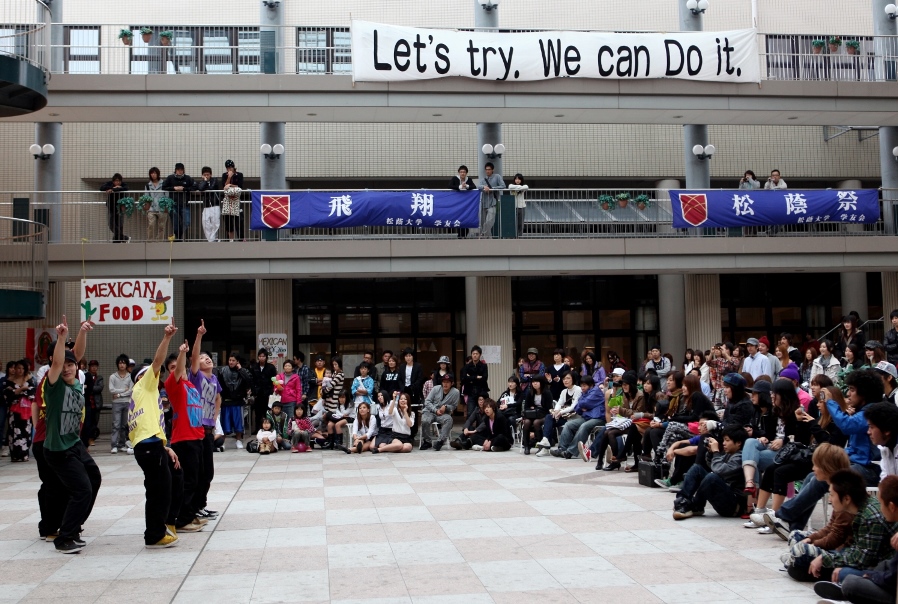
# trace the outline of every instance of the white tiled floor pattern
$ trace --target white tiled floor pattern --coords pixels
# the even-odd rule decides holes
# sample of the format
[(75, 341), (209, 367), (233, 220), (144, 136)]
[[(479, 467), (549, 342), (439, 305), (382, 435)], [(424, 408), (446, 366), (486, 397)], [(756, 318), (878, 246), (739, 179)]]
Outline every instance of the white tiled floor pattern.
[(814, 603), (817, 599), (807, 585), (797, 584), (779, 570), (783, 541), (744, 529), (741, 521), (709, 515), (677, 523), (670, 518), (672, 494), (638, 486), (635, 474), (596, 472), (578, 460), (526, 457), (516, 453), (418, 452), (408, 455), (349, 456), (342, 453), (279, 454), (262, 457), (232, 450), (216, 455), (216, 473), (209, 504), (223, 513), (204, 533), (183, 535), (177, 548), (153, 552), (143, 549), (143, 477), (132, 457), (104, 453), (96, 454), (105, 481), (84, 535), (90, 545), (78, 556), (62, 556), (36, 537), (36, 466), (0, 461), (0, 604), (19, 602), (111, 603), (206, 602), (217, 604), (279, 602), (453, 603), (606, 602), (703, 602)]

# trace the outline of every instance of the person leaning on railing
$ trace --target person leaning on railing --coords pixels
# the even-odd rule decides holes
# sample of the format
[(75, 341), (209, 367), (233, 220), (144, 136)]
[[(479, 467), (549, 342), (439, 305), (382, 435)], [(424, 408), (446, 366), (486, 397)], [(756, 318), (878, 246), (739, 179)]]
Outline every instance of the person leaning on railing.
[(158, 201), (165, 196), (161, 179), (161, 171), (156, 167), (151, 167), (148, 173), (149, 181), (145, 186), (145, 195), (153, 198), (152, 202), (146, 210), (147, 216), (147, 240), (165, 240), (167, 237), (168, 213), (161, 208)]
[(526, 203), (524, 196), (524, 191), (530, 188), (524, 182), (524, 178), (520, 172), (514, 175), (513, 183), (509, 184), (508, 188), (515, 197), (515, 202), (516, 228), (518, 237), (522, 236), (523, 231)]
[(119, 242), (128, 241), (131, 239), (123, 234), (123, 220), (122, 209), (118, 207), (118, 202), (122, 197), (121, 193), (128, 191), (129, 189), (127, 185), (123, 183), (123, 179), (121, 174), (115, 173), (110, 181), (106, 182), (100, 187), (100, 191), (107, 193), (106, 203), (107, 207), (108, 226), (113, 235), (113, 242)]

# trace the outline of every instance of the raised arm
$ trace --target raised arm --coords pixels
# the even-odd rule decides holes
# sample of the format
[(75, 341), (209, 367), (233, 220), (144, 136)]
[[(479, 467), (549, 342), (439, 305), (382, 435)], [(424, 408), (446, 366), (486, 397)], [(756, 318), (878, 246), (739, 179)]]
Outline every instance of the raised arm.
[(197, 333), (191, 355), (191, 364), (190, 371), (194, 374), (198, 373), (200, 367), (200, 363), (199, 359), (203, 336), (206, 332), (206, 329), (204, 325), (204, 320), (201, 319), (201, 326), (197, 329)]
[(49, 370), (47, 376), (48, 383), (55, 384), (58, 380), (61, 374), (64, 365), (65, 353), (65, 349), (64, 344), (68, 334), (67, 318), (63, 314), (61, 323), (56, 326), (57, 338), (57, 343)]
[(188, 341), (184, 340), (183, 344), (179, 345), (179, 354), (178, 354), (176, 367), (173, 375), (176, 381), (185, 377), (186, 363), (186, 354), (189, 347)]
[(163, 337), (157, 349), (152, 362), (152, 369), (155, 375), (158, 375), (167, 353), (171, 339), (178, 330), (174, 323), (174, 317), (172, 317), (171, 324), (167, 325), (165, 328)]
[(93, 323), (86, 321), (81, 324), (79, 332), (76, 338), (72, 352), (79, 361), (84, 357), (86, 346), (87, 332), (93, 329)]

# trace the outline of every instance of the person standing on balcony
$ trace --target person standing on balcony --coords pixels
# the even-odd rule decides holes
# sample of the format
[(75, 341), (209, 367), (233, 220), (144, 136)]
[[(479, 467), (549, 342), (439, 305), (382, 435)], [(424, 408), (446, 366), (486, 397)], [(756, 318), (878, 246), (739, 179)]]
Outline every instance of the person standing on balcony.
[(783, 189), (787, 189), (788, 187), (785, 181), (781, 179), (780, 171), (776, 169), (771, 171), (769, 179), (765, 182), (764, 189), (769, 190)]
[(221, 188), (219, 181), (212, 176), (212, 170), (209, 166), (202, 167), (202, 178), (197, 184), (197, 191), (202, 193), (203, 200), (202, 223), (204, 234), (209, 242), (214, 242), (218, 240), (218, 232), (221, 225), (221, 198), (219, 192)]
[(167, 234), (168, 213), (164, 211), (159, 205), (159, 200), (165, 196), (160, 170), (156, 167), (152, 167), (149, 171), (149, 181), (145, 186), (146, 195), (152, 197), (153, 201), (146, 210), (147, 214), (147, 240), (166, 240)]
[(485, 163), (485, 176), (480, 179), (481, 201), (481, 206), (480, 237), (490, 237), (495, 220), (496, 212), (496, 208), (500, 194), (500, 190), (507, 188), (505, 183), (501, 175), (494, 173), (494, 165), (490, 162)]
[(761, 186), (759, 182), (756, 178), (756, 176), (752, 170), (746, 170), (742, 179), (740, 179), (738, 188), (744, 190), (749, 190), (760, 189)]
[[(467, 176), (468, 172), (467, 166), (462, 165), (458, 167), (457, 176), (453, 176), (450, 182), (450, 190), (468, 191), (476, 188), (472, 179)], [(465, 238), (468, 233), (468, 229), (459, 229), (458, 234), (458, 238)]]
[(226, 231), (230, 240), (244, 239), (243, 230), (242, 211), (240, 201), (240, 194), (244, 186), (243, 176), (241, 172), (236, 171), (235, 163), (229, 158), (225, 163), (225, 171), (221, 177), (222, 188), (224, 192), (221, 212), (224, 218)]
[(184, 163), (177, 162), (174, 173), (168, 176), (163, 184), (163, 189), (172, 193), (175, 204), (173, 211), (173, 231), (177, 240), (182, 241), (187, 234), (190, 224), (190, 211), (188, 203), (188, 193), (197, 189), (195, 181), (185, 173)]
[(117, 242), (130, 241), (130, 237), (126, 237), (123, 232), (123, 225), (124, 219), (122, 209), (118, 207), (118, 202), (122, 197), (122, 193), (126, 192), (130, 189), (123, 182), (122, 174), (115, 173), (110, 181), (106, 182), (100, 187), (100, 191), (107, 193), (106, 203), (107, 207), (108, 226), (113, 235), (113, 241)]
[(518, 237), (522, 237), (523, 231), (526, 203), (523, 192), (530, 188), (524, 181), (523, 175), (520, 172), (514, 175), (513, 183), (508, 185), (508, 187), (515, 198), (516, 233)]

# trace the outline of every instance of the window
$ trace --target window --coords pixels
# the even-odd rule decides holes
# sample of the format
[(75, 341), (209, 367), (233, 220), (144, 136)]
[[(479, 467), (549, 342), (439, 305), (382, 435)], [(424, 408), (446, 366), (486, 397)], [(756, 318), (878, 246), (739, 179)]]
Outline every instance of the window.
[(64, 72), (71, 74), (100, 74), (100, 63), (99, 42), (100, 32), (99, 27), (84, 28), (66, 27), (65, 31), (66, 45), (64, 59), (65, 63)]
[[(150, 44), (144, 43), (140, 35), (135, 35), (131, 49), (131, 73), (178, 73), (215, 74), (260, 73), (260, 32), (258, 28), (229, 27), (197, 27), (149, 26), (156, 32)], [(166, 30), (174, 32), (170, 47), (161, 46), (158, 41), (158, 33)], [(140, 27), (133, 26), (132, 31), (139, 32)]]
[(350, 33), (348, 28), (299, 28), (297, 32), (297, 74), (344, 74), (351, 72), (351, 50)]

